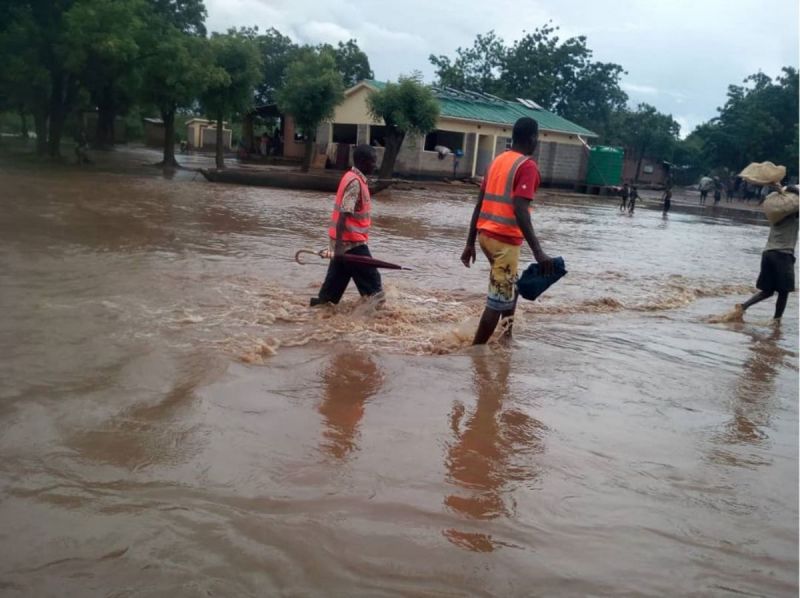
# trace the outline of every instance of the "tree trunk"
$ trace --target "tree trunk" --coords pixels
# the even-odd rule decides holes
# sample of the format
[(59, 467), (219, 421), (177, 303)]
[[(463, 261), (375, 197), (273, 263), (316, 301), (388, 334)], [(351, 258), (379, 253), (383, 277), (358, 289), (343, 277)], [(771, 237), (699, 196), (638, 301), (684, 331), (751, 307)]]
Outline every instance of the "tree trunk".
[(223, 115), (219, 112), (217, 116), (216, 137), (216, 165), (217, 169), (224, 169), (225, 167), (223, 151), (224, 150), (223, 143), (224, 136), (223, 133)]
[(55, 71), (51, 76), (51, 82), (52, 86), (49, 111), (49, 126), (47, 143), (48, 151), (48, 155), (52, 158), (56, 158), (60, 157), (60, 145), (64, 121), (66, 116), (63, 98), (64, 92), (64, 79), (60, 72)]
[(254, 135), (254, 119), (253, 114), (249, 113), (244, 116), (242, 124), (242, 139), (245, 147), (249, 153), (256, 153), (259, 149), (255, 146)]
[(20, 133), (22, 138), (26, 140), (29, 139), (29, 131), (28, 127), (27, 114), (24, 108), (21, 107), (19, 110), (20, 124)]
[(78, 89), (77, 81), (71, 75), (64, 75), (59, 71), (55, 71), (51, 77), (52, 87), (49, 116), (48, 151), (50, 158), (60, 158), (60, 145), (63, 133), (64, 125), (68, 112), (73, 105)]
[(161, 109), (161, 116), (164, 123), (164, 137), (163, 160), (160, 165), (166, 168), (173, 168), (178, 166), (175, 156), (175, 128), (174, 124), (175, 120), (175, 109), (173, 105), (168, 111)]
[(47, 151), (47, 111), (45, 106), (36, 108), (33, 114), (34, 118), (34, 126), (37, 139), (36, 140), (36, 151), (37, 155), (42, 156), (46, 155)]
[(405, 137), (405, 133), (391, 129), (389, 129), (385, 137), (386, 143), (382, 160), (379, 171), (379, 179), (391, 179), (393, 175), (395, 163)]
[(116, 114), (116, 107), (112, 87), (109, 83), (103, 90), (98, 106), (97, 124), (95, 135), (95, 147), (102, 149), (109, 149), (113, 147), (114, 143), (114, 126)]
[(302, 172), (308, 172), (311, 165), (312, 160), (314, 152), (315, 144), (315, 139), (309, 136), (305, 143), (305, 150), (303, 162), (302, 167)]

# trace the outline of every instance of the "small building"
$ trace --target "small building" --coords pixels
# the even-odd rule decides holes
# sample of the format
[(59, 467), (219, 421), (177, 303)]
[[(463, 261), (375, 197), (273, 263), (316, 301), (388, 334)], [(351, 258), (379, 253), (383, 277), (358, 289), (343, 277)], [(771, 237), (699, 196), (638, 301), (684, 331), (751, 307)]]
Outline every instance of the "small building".
[(162, 119), (154, 118), (143, 118), (144, 136), (146, 146), (163, 148), (165, 137), (165, 127)]
[[(215, 149), (216, 145), (216, 122), (200, 118), (193, 118), (186, 121), (187, 131), (187, 144), (190, 149)], [(232, 132), (230, 128), (227, 128), (228, 123), (223, 121), (223, 147), (228, 150), (232, 149)]]
[(645, 156), (642, 160), (640, 170), (637, 178), (637, 170), (639, 166), (637, 158), (633, 156), (631, 152), (626, 151), (626, 155), (623, 165), (623, 171), (622, 175), (624, 180), (650, 186), (661, 187), (665, 186), (670, 176), (670, 163), (665, 161)]
[[(395, 172), (403, 176), (422, 178), (483, 176), (494, 157), (511, 146), (511, 131), (517, 119), (528, 115), (539, 123), (539, 142), (535, 155), (544, 184), (554, 186), (571, 186), (585, 178), (587, 158), (586, 141), (598, 135), (540, 107), (530, 100), (509, 101), (480, 92), (463, 92), (450, 89), (432, 88), (440, 106), (440, 116), (435, 130), (425, 135), (407, 135), (397, 159)], [(380, 162), (385, 131), (384, 123), (373, 119), (367, 110), (367, 99), (370, 94), (385, 87), (385, 83), (366, 79), (345, 92), (345, 100), (337, 107), (333, 118), (320, 126), (317, 132), (318, 153), (328, 153), (329, 159), (340, 154), (337, 150), (331, 150), (330, 144), (352, 144), (369, 143), (377, 148)], [(288, 126), (284, 145), (291, 145)], [(450, 150), (442, 160), (443, 148)], [(287, 154), (296, 148), (287, 147)]]

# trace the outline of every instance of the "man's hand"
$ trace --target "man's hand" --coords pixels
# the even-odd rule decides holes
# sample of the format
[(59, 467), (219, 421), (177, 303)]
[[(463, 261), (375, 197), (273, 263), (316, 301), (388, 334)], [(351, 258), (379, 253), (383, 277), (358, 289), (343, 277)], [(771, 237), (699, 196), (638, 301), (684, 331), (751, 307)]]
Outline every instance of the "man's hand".
[(474, 244), (467, 244), (464, 249), (461, 256), (461, 261), (465, 267), (469, 268), (471, 263), (474, 263), (476, 260), (476, 253), (475, 249)]
[(548, 276), (554, 274), (554, 264), (552, 259), (547, 254), (542, 251), (538, 251), (534, 256), (536, 260), (539, 265), (539, 270), (541, 275)]

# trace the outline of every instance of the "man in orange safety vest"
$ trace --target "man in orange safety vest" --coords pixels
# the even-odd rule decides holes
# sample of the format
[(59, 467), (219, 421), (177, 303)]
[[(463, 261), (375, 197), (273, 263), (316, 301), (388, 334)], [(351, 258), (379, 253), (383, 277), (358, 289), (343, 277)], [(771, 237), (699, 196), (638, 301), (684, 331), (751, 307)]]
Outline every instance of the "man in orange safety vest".
[[(531, 157), (535, 150), (538, 138), (538, 123), (530, 118), (524, 117), (517, 120), (513, 128), (511, 148), (494, 159), (485, 176), (471, 220), (466, 246), (460, 259), (467, 268), (476, 260), (475, 243), (477, 239), (491, 266), (487, 303), (472, 344), (485, 344), (493, 334), (501, 318), (513, 318), (515, 312), (517, 299), (516, 285), (520, 250), (523, 240), (527, 241), (544, 275), (550, 274), (553, 269), (553, 261), (542, 249), (534, 232), (530, 216), (531, 204), (540, 183), (540, 177), (537, 164)], [(511, 334), (511, 319), (503, 332), (502, 339), (510, 342)]]

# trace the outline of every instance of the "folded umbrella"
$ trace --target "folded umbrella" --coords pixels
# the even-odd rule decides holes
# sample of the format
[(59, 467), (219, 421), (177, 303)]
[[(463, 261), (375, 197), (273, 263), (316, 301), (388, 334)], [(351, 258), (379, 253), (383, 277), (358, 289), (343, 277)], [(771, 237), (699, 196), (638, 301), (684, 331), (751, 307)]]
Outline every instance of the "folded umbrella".
[[(412, 270), (412, 268), (404, 267), (400, 265), (376, 259), (369, 256), (355, 255), (346, 253), (337, 258), (351, 263), (372, 266), (377, 268), (407, 270)], [(300, 258), (301, 254), (306, 253), (315, 255), (322, 258), (329, 258), (330, 254), (329, 250), (324, 250), (316, 251), (305, 249), (301, 249), (295, 253), (295, 261), (302, 265), (306, 265)]]
[(553, 258), (553, 270), (552, 274), (544, 275), (540, 273), (540, 267), (538, 263), (534, 263), (530, 264), (517, 281), (517, 288), (520, 295), (524, 298), (531, 301), (537, 298), (548, 288), (562, 277), (567, 274), (564, 260), (561, 256)]

